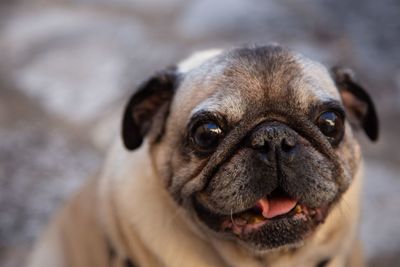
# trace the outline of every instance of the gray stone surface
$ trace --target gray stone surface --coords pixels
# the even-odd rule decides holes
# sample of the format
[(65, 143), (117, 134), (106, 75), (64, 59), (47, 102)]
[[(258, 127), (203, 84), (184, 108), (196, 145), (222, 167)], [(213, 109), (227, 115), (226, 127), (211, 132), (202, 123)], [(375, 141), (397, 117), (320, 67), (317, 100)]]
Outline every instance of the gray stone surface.
[(371, 266), (400, 266), (400, 232), (396, 228), (400, 224), (399, 199), (400, 184), (399, 171), (400, 158), (398, 137), (400, 133), (400, 2), (396, 0), (375, 1), (371, 0), (337, 1), (249, 0), (150, 0), (19, 0), (0, 2), (0, 266), (14, 267), (21, 266), (33, 241), (59, 206), (92, 174), (101, 163), (110, 140), (118, 134), (119, 119), (123, 104), (138, 83), (153, 72), (177, 61), (195, 50), (213, 47), (229, 47), (242, 44), (280, 42), (328, 65), (347, 65), (356, 70), (360, 79), (369, 89), (377, 104), (383, 130), (380, 142), (374, 146), (361, 137), (366, 156), (366, 176), (364, 200), (364, 217), (361, 232), (367, 258)]
[[(73, 130), (61, 123), (50, 114), (37, 107), (36, 103), (18, 92), (14, 87), (8, 84), (1, 83), (0, 98), (0, 198), (0, 263), (4, 262), (4, 266), (21, 266), (21, 262), (32, 242), (44, 226), (57, 207), (61, 205), (65, 198), (75, 192), (88, 175), (94, 172), (101, 161), (100, 152), (90, 144), (86, 137), (77, 137)], [(7, 256), (1, 257), (4, 253)]]

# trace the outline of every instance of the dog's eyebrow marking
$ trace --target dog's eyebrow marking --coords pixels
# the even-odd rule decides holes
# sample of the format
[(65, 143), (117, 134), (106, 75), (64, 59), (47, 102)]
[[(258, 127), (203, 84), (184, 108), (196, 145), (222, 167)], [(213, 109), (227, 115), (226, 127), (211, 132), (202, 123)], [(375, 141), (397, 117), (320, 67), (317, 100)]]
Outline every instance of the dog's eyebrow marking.
[(220, 95), (216, 95), (213, 97), (209, 98), (204, 101), (199, 103), (191, 112), (189, 117), (193, 117), (196, 113), (205, 112), (214, 112), (223, 113), (227, 117), (228, 121), (239, 121), (245, 112), (244, 109), (243, 104), (240, 98), (235, 96), (227, 95), (222, 96)]

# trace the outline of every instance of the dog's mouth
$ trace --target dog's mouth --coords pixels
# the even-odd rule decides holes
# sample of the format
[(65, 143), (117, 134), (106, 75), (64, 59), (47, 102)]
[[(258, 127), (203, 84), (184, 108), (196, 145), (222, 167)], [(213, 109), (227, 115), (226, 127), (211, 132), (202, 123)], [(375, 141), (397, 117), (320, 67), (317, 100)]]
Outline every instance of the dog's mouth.
[(285, 218), (301, 221), (314, 220), (319, 223), (323, 222), (324, 217), (322, 208), (310, 208), (302, 204), (299, 204), (297, 201), (282, 194), (273, 194), (267, 197), (259, 199), (253, 207), (242, 212), (234, 214), (231, 216), (226, 216), (222, 222), (220, 230), (223, 231), (232, 231), (234, 234), (239, 235), (248, 234), (259, 229), (267, 223), (271, 223), (275, 220), (279, 220)]
[(306, 206), (299, 201), (290, 197), (281, 190), (277, 189), (267, 196), (260, 199), (251, 207), (243, 211), (226, 215), (217, 214), (206, 208), (197, 201), (195, 201), (195, 208), (200, 219), (210, 228), (217, 232), (231, 234), (245, 241), (250, 241), (250, 243), (255, 243), (259, 247), (275, 248), (284, 245), (295, 243), (301, 241), (307, 236), (312, 233), (316, 226), (324, 222), (328, 212), (329, 206), (327, 205), (321, 207), (313, 208)]

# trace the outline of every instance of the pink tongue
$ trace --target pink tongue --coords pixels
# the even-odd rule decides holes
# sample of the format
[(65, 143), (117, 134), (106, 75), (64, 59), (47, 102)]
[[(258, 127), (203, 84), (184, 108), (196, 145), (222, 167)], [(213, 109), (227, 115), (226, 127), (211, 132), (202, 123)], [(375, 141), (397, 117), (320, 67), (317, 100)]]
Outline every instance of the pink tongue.
[(296, 201), (287, 197), (275, 197), (271, 199), (261, 198), (257, 203), (262, 209), (262, 214), (265, 218), (270, 219), (277, 216), (288, 213), (288, 212), (294, 208), (297, 203)]

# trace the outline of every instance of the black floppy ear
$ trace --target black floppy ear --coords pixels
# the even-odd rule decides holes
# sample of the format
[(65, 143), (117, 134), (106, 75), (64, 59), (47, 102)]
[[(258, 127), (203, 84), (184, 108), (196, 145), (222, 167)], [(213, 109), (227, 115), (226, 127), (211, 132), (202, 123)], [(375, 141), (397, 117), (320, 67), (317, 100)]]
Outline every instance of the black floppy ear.
[(129, 150), (133, 150), (139, 147), (142, 143), (144, 137), (151, 128), (155, 115), (161, 110), (167, 111), (166, 105), (168, 108), (175, 90), (177, 77), (175, 68), (169, 68), (167, 70), (157, 73), (141, 84), (129, 101), (124, 112), (122, 124), (122, 136), (125, 147)]
[(349, 68), (334, 67), (331, 71), (335, 82), (338, 88), (347, 113), (350, 121), (353, 125), (357, 125), (361, 127), (372, 141), (376, 141), (378, 139), (379, 129), (377, 114), (373, 102), (368, 94), (355, 80), (353, 72)]

